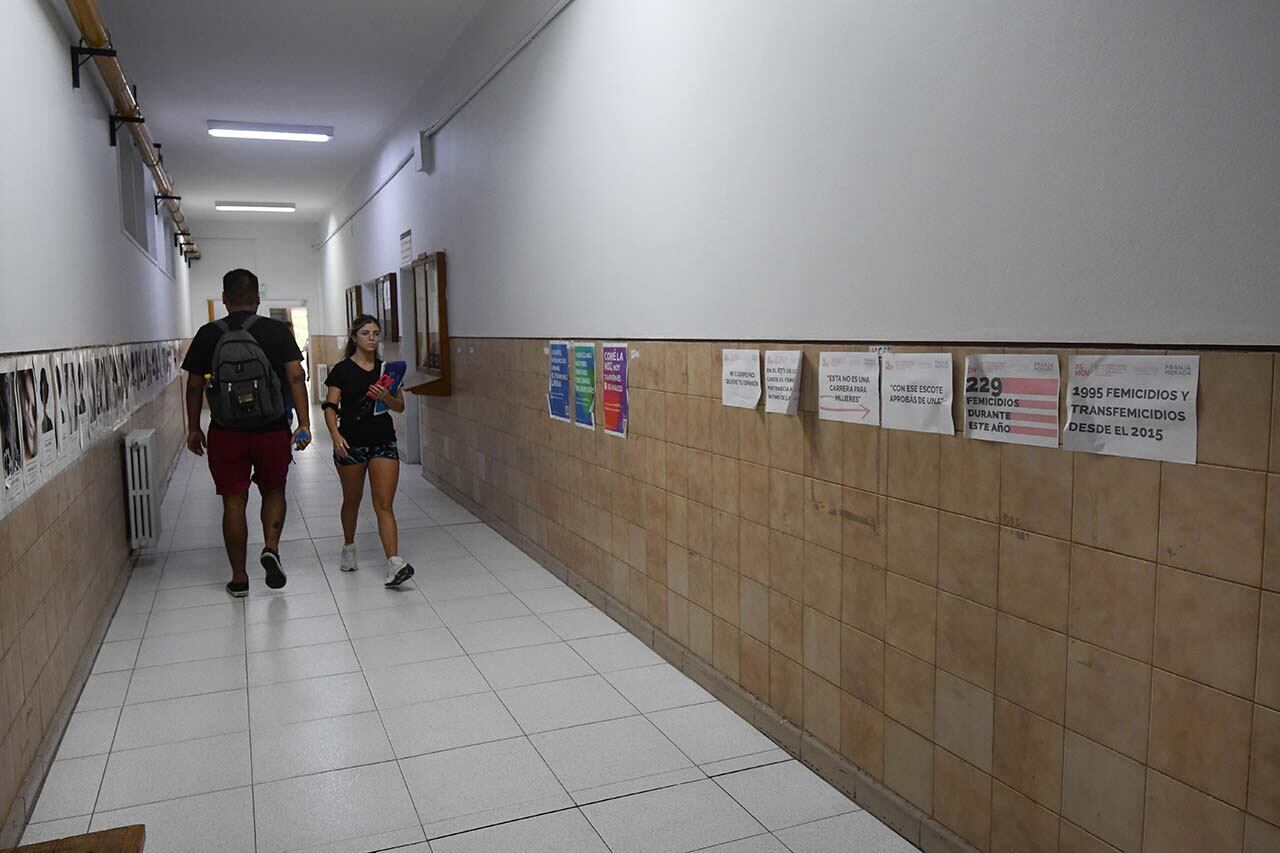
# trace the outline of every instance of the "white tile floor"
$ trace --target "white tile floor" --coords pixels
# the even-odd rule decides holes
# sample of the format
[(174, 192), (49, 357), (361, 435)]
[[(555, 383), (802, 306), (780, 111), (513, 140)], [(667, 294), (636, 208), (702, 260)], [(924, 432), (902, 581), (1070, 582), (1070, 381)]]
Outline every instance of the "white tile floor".
[(139, 821), (147, 824), (147, 851), (411, 851), (415, 853), (765, 851), (910, 851), (911, 846), (803, 767), (591, 605), (405, 466), (397, 500), (402, 554), (417, 567), (416, 583), (396, 592), (384, 589), (373, 512), (366, 506), (357, 538), (365, 568), (351, 575), (338, 572), (340, 494), (326, 447), (301, 454), (289, 480), (290, 513), (281, 550), (290, 581), (284, 591), (268, 591), (252, 559), (250, 598), (232, 601), (222, 589), (228, 573), (220, 544), (220, 505), (203, 462), (185, 455), (164, 505), (166, 541), (136, 567), (33, 814), (24, 844)]

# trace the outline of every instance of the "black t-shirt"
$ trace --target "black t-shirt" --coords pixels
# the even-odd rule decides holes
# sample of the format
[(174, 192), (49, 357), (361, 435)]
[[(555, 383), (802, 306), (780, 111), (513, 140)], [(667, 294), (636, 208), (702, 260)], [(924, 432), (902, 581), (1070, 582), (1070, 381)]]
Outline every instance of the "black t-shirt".
[(330, 369), (325, 385), (340, 390), (339, 411), (339, 432), (351, 447), (373, 447), (387, 444), (397, 441), (394, 426), (390, 412), (373, 415), (374, 401), (367, 397), (368, 388), (375, 383), (381, 373), (382, 362), (376, 360), (373, 371), (367, 371), (358, 365), (349, 357), (339, 362)]
[[(260, 315), (248, 331), (260, 344), (268, 360), (275, 369), (280, 379), (282, 395), (286, 412), (292, 410), (292, 397), (287, 375), (286, 365), (291, 362), (301, 362), (302, 355), (291, 330), (282, 322)], [(197, 331), (181, 366), (183, 370), (203, 377), (212, 373), (214, 348), (223, 333), (213, 321), (204, 325)], [(239, 328), (244, 321), (255, 313), (248, 310), (229, 313), (225, 320), (232, 329)], [(289, 428), (288, 420), (284, 418), (254, 431), (271, 431)]]

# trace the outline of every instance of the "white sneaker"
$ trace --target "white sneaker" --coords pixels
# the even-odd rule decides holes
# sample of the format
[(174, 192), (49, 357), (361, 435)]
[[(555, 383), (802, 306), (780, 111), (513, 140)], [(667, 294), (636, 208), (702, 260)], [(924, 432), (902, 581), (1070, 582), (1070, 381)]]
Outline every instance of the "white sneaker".
[(340, 568), (342, 572), (352, 572), (358, 569), (356, 544), (344, 545), (342, 549)]
[(414, 575), (414, 568), (402, 558), (398, 556), (388, 558), (384, 587), (392, 588), (397, 587)]

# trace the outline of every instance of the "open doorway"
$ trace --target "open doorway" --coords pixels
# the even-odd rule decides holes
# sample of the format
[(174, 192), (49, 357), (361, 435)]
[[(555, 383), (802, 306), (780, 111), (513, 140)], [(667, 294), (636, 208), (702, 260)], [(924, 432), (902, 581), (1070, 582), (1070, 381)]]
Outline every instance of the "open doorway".
[[(312, 389), (313, 367), (311, 361), (311, 341), (308, 310), (304, 302), (295, 302), (271, 300), (263, 300), (260, 305), (260, 313), (289, 326), (303, 356), (303, 364), (307, 379), (309, 399)], [(220, 300), (209, 299), (208, 304), (208, 315), (211, 322), (226, 312)]]

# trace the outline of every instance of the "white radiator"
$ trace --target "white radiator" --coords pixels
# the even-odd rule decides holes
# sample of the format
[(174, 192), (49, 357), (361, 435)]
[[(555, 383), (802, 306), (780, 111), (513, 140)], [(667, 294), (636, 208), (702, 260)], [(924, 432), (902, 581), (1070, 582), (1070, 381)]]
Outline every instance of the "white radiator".
[(329, 365), (324, 363), (319, 363), (315, 365), (315, 377), (313, 383), (313, 391), (318, 402), (322, 402), (326, 399), (327, 391), (325, 384), (328, 375)]
[(128, 433), (125, 442), (126, 470), (131, 544), (132, 549), (155, 546), (158, 542), (161, 534), (161, 499), (160, 490), (163, 473), (157, 464), (155, 441), (155, 430), (136, 430)]

